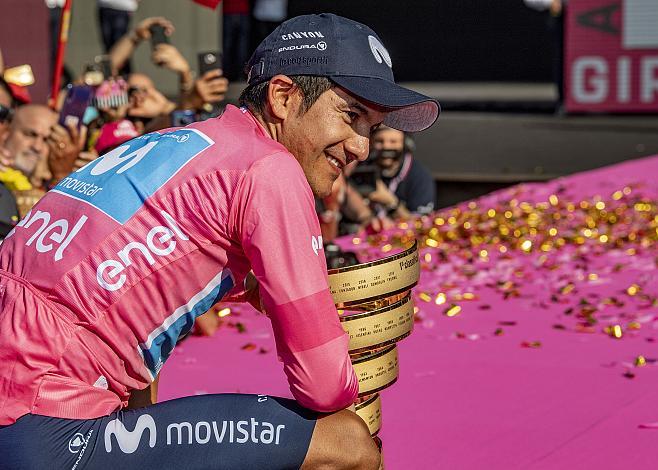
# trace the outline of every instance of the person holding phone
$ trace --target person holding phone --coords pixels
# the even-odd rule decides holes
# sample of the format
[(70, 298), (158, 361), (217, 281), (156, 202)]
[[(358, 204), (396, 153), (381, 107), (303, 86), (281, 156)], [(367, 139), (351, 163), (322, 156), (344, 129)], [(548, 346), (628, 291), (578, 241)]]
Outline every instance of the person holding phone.
[[(199, 75), (195, 80), (189, 63), (176, 47), (170, 43), (170, 39), (175, 30), (173, 23), (164, 17), (151, 17), (142, 20), (132, 32), (124, 36), (109, 52), (113, 70), (118, 70), (132, 55), (139, 44), (146, 40), (150, 40), (152, 52), (151, 56), (154, 63), (175, 72), (179, 77), (180, 92), (178, 102), (173, 108), (200, 110), (205, 103), (217, 103), (223, 100), (228, 87), (228, 80), (224, 78), (220, 67), (212, 67), (200, 71)], [(144, 81), (142, 73), (134, 81)], [(173, 109), (169, 109), (166, 113), (170, 113)], [(128, 81), (133, 81), (130, 75)], [(153, 82), (147, 77), (147, 81)]]
[[(342, 329), (327, 281), (327, 269), (313, 197), (326, 197), (345, 168), (368, 157), (370, 134), (382, 124), (410, 131), (425, 130), (438, 119), (439, 102), (395, 84), (390, 55), (374, 31), (360, 23), (331, 14), (298, 16), (284, 23), (257, 48), (249, 62), (249, 81), (241, 96), (241, 108), (229, 105), (220, 117), (144, 135), (124, 143), (63, 180), (41, 200), (30, 217), (22, 220), (0, 247), (0, 360), (9, 374), (0, 374), (0, 452), (3, 468), (103, 468), (344, 469), (377, 470), (381, 457), (364, 421), (352, 411), (360, 387), (348, 353), (349, 336)], [(157, 376), (179, 340), (191, 330), (196, 319), (221, 300), (242, 300), (267, 313), (292, 399), (250, 394), (200, 395), (151, 404)], [(146, 405), (128, 410), (129, 403)], [(222, 372), (221, 356), (216, 371)]]

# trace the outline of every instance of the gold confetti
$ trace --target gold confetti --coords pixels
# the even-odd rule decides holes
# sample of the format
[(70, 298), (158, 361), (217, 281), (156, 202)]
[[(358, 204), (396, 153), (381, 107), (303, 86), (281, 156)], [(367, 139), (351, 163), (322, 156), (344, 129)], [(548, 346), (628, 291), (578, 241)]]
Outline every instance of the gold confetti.
[(474, 300), (476, 297), (474, 293), (469, 292), (465, 292), (462, 297), (463, 297), (464, 300)]
[(521, 247), (523, 251), (528, 252), (531, 250), (532, 246), (532, 241), (528, 240), (526, 240), (521, 243)]
[(357, 245), (361, 244), (361, 239), (359, 237), (355, 237), (353, 238), (352, 239), (352, 244)]
[(642, 367), (646, 365), (647, 363), (646, 359), (644, 356), (640, 355), (636, 357), (634, 362), (636, 367)]
[(588, 280), (593, 281), (595, 281), (599, 279), (599, 278), (598, 274), (594, 273), (590, 273), (589, 275), (588, 273)]
[(551, 205), (556, 206), (557, 206), (559, 201), (558, 202), (558, 197), (555, 195), (550, 195), (549, 197), (549, 201)]
[(393, 248), (394, 247), (390, 244), (386, 244), (381, 247), (381, 251), (385, 253), (391, 251)]
[(628, 287), (626, 291), (629, 296), (634, 296), (640, 291), (640, 287), (636, 284), (633, 284), (629, 287)]
[(622, 329), (620, 325), (611, 325), (613, 326), (608, 326), (604, 328), (604, 331), (610, 336), (617, 339), (620, 339), (623, 335)]
[(575, 285), (572, 283), (568, 283), (568, 284), (564, 286), (560, 289), (560, 293), (564, 295), (568, 294), (574, 290), (575, 289)]
[(444, 315), (451, 317), (457, 316), (461, 311), (461, 307), (457, 305), (452, 304), (451, 306), (444, 311)]
[(423, 292), (419, 294), (419, 298), (424, 301), (426, 302), (430, 302), (432, 300), (430, 295), (427, 293)]
[(439, 244), (437, 241), (431, 238), (428, 238), (425, 242), (427, 246), (436, 248)]
[(231, 313), (231, 309), (227, 307), (228, 308), (223, 308), (217, 312), (217, 314), (220, 318), (228, 315)]
[(442, 293), (437, 294), (436, 298), (435, 299), (435, 304), (437, 305), (441, 305), (445, 303), (447, 299), (446, 294)]
[(605, 203), (603, 201), (599, 201), (595, 204), (595, 208), (599, 210), (604, 210), (606, 207)]

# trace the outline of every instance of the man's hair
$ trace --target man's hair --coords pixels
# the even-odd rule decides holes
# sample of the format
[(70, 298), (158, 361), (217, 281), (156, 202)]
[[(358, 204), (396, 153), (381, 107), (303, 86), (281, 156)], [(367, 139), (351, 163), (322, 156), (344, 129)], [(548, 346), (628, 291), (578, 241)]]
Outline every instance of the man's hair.
[[(322, 76), (300, 75), (291, 75), (291, 79), (302, 95), (302, 103), (300, 109), (300, 115), (303, 115), (317, 100), (324, 92), (337, 85), (327, 77)], [(251, 111), (261, 115), (265, 113), (267, 102), (267, 93), (269, 81), (251, 85), (244, 89), (239, 98), (239, 104), (246, 107)]]

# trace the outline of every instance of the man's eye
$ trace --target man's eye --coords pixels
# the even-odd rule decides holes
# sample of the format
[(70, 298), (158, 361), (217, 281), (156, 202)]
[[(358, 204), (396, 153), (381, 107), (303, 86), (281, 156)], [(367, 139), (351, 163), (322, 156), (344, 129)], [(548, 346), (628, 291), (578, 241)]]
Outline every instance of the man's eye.
[(346, 113), (350, 119), (352, 121), (358, 118), (359, 116), (360, 115), (356, 112), (352, 111), (346, 111)]

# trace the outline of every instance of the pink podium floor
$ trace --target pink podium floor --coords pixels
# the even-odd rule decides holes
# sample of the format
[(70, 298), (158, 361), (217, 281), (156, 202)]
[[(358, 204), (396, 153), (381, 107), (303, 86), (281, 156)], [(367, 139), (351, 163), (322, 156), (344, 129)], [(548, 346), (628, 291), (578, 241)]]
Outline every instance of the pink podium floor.
[[(386, 469), (658, 469), (658, 247), (658, 157), (650, 157), (541, 184), (517, 186), (434, 214), (431, 218), (405, 224), (378, 238), (341, 240), (343, 247), (356, 251), (362, 260), (382, 257), (393, 252), (411, 233), (421, 241), (421, 281), (413, 291), (417, 308), (414, 333), (399, 344), (400, 375), (396, 384), (382, 392), (382, 436)], [(268, 320), (247, 306), (232, 306), (218, 333), (209, 338), (193, 337), (177, 347), (162, 372), (159, 400), (195, 394), (229, 392), (262, 393), (290, 396), (281, 366), (277, 361)]]

